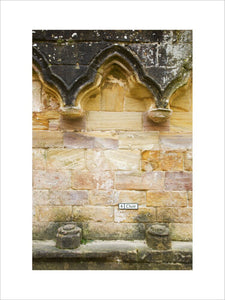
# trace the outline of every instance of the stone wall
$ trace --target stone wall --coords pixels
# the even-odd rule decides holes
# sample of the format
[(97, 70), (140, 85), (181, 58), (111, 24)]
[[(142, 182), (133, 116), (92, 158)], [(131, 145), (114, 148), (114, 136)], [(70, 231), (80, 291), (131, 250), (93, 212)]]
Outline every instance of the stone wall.
[[(146, 226), (153, 223), (164, 223), (169, 226), (173, 240), (184, 240), (188, 241), (192, 239), (192, 102), (191, 57), (191, 31), (36, 31), (33, 35), (34, 57), (33, 80), (33, 239), (55, 239), (57, 228), (63, 224), (74, 222), (83, 228), (83, 239), (144, 239)], [(171, 116), (159, 123), (149, 118), (149, 112), (158, 109), (172, 110)], [(139, 203), (139, 210), (118, 210), (118, 203)], [(100, 59), (102, 53), (109, 47), (119, 46), (123, 48), (111, 48), (110, 56)], [(37, 63), (37, 55), (48, 64)], [(89, 76), (83, 74), (89, 74), (95, 62), (95, 71)], [(141, 66), (141, 71), (136, 64)]]

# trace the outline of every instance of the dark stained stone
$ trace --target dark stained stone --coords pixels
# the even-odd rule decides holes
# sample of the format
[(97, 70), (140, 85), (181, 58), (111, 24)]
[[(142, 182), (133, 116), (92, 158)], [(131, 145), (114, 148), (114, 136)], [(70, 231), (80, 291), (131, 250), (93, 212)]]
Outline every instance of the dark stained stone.
[(62, 249), (56, 248), (54, 241), (33, 241), (33, 269), (36, 270), (192, 270), (192, 251), (190, 250), (183, 251), (179, 249), (175, 250), (152, 250), (142, 241), (88, 241), (84, 244), (81, 244), (79, 248), (73, 249)]
[[(33, 61), (42, 73), (44, 80), (52, 86), (55, 86), (60, 93), (66, 105), (74, 105), (74, 100), (82, 87), (87, 84), (93, 83), (98, 69), (104, 61), (116, 53), (124, 59), (138, 75), (140, 81), (150, 89), (154, 94), (157, 107), (165, 107), (167, 104), (165, 100), (173, 89), (177, 87), (177, 83), (175, 79), (182, 83), (190, 73), (192, 66), (191, 58), (192, 54), (192, 31), (178, 30), (33, 30)], [(186, 72), (185, 76), (182, 75)]]

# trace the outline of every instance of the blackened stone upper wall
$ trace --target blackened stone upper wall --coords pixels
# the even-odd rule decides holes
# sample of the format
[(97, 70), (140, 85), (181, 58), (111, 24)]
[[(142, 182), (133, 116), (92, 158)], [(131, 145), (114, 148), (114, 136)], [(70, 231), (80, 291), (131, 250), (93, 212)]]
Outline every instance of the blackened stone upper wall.
[[(89, 75), (90, 71), (89, 66), (98, 55), (106, 49), (115, 45), (119, 45), (129, 51), (139, 64), (143, 70), (143, 77), (147, 76), (158, 91), (156, 97), (160, 105), (164, 106), (162, 98), (167, 98), (170, 91), (174, 89), (187, 78), (192, 67), (192, 30), (33, 30), (33, 56), (35, 65), (39, 68), (45, 80), (50, 84), (56, 87), (60, 92), (65, 104), (70, 105), (77, 89), (84, 83), (93, 80)], [(132, 67), (135, 67), (135, 62)]]

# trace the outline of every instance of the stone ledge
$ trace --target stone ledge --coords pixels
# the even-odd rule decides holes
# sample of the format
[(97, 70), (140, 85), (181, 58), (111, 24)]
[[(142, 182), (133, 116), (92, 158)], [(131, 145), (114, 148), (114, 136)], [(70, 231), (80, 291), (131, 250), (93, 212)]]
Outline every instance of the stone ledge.
[(125, 241), (121, 240), (111, 241), (94, 241), (83, 244), (78, 249), (59, 249), (55, 247), (55, 241), (49, 240), (42, 241), (34, 240), (33, 243), (33, 270), (39, 270), (48, 269), (54, 270), (58, 269), (83, 270), (130, 270), (128, 269), (137, 270), (192, 270), (192, 242), (172, 242), (172, 249), (162, 251), (149, 249), (145, 241)]

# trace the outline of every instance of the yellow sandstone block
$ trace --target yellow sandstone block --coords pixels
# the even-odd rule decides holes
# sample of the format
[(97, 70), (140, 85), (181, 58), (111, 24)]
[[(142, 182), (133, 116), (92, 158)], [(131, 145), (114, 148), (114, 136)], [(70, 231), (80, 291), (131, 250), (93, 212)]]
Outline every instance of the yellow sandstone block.
[(35, 131), (37, 130), (33, 131), (33, 147), (36, 148), (40, 148), (59, 147), (63, 147), (63, 133), (58, 131), (49, 131), (45, 130), (41, 131)]
[(167, 223), (192, 223), (192, 208), (182, 207), (183, 208), (173, 207), (169, 207), (163, 208), (165, 207), (160, 207), (158, 208), (157, 209), (157, 220), (158, 222)]
[(102, 88), (101, 95), (101, 109), (104, 111), (114, 111), (116, 112), (123, 111), (124, 95), (124, 88), (118, 84), (112, 83), (106, 83), (106, 85)]
[(162, 192), (148, 191), (147, 194), (147, 206), (156, 207), (178, 207), (183, 206), (184, 208), (187, 204), (187, 193), (185, 192)]
[(182, 171), (183, 169), (183, 154), (182, 152), (172, 151), (144, 151), (142, 154), (142, 170), (147, 171)]
[(37, 206), (36, 208), (37, 220), (40, 221), (57, 222), (61, 222), (72, 221), (72, 206)]
[(119, 203), (138, 203), (140, 205), (145, 205), (146, 203), (146, 192), (144, 191), (127, 191), (123, 190), (125, 191), (118, 191), (118, 199)]
[(164, 186), (164, 172), (147, 172), (145, 173), (129, 171), (117, 171), (116, 174), (115, 180), (116, 188), (119, 190), (161, 190)]
[(113, 221), (113, 208), (111, 207), (106, 207), (88, 206), (82, 207), (78, 206), (74, 206), (73, 209), (73, 221), (76, 222), (94, 221), (95, 222), (109, 222)]
[(33, 185), (34, 189), (48, 189), (63, 190), (67, 189), (71, 187), (71, 175), (69, 170), (58, 171), (54, 171), (50, 170), (49, 171), (39, 170), (33, 170)]
[(170, 119), (170, 131), (173, 132), (192, 132), (192, 112), (173, 112), (173, 113)]
[(53, 170), (68, 169), (84, 169), (85, 167), (85, 150), (81, 149), (49, 149), (51, 150), (47, 150), (47, 169)]
[(184, 153), (184, 170), (187, 171), (192, 171), (192, 151), (188, 151)]
[(111, 170), (128, 170), (126, 171), (133, 170), (139, 170), (140, 168), (140, 157), (141, 159), (140, 151), (136, 150), (131, 151), (127, 150), (104, 150), (104, 155), (109, 164)]
[(192, 207), (192, 191), (188, 191), (187, 194), (188, 192), (188, 207)]
[(170, 106), (171, 108), (174, 112), (179, 111), (187, 111), (187, 112), (192, 110), (192, 83), (191, 78), (190, 78), (187, 84), (180, 88), (171, 96), (170, 101)]
[(118, 192), (115, 190), (93, 190), (89, 191), (89, 201), (91, 205), (100, 205), (105, 206), (114, 205), (118, 204)]
[(125, 97), (124, 100), (124, 111), (131, 111), (142, 112), (146, 111), (145, 102), (143, 99), (141, 99)]
[(159, 132), (155, 131), (153, 132), (123, 132), (119, 133), (119, 148), (122, 149), (135, 149), (148, 150), (152, 149), (153, 150), (157, 150), (159, 147)]
[(142, 130), (142, 113), (140, 112), (88, 112), (87, 117), (87, 130)]

